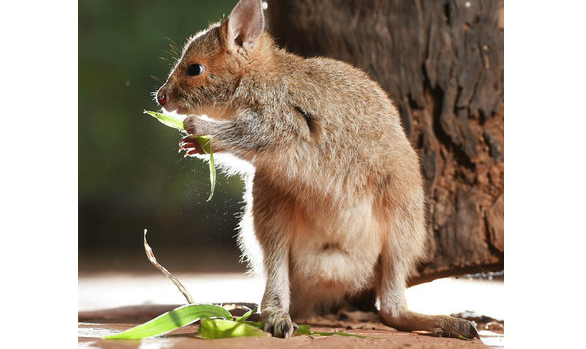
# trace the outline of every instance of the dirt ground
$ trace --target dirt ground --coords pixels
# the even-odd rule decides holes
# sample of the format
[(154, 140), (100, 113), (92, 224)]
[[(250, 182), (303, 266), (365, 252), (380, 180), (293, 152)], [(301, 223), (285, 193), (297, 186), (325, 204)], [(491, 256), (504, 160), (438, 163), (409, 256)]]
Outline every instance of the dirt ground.
[[(339, 348), (469, 348), (504, 347), (503, 294), (503, 281), (495, 281), (451, 278), (438, 280), (409, 288), (406, 295), (411, 310), (429, 314), (449, 314), (470, 309), (475, 313), (462, 312), (460, 316), (477, 322), (481, 339), (465, 340), (454, 338), (436, 338), (427, 333), (410, 333), (397, 331), (380, 323), (374, 313), (346, 312), (332, 316), (307, 319), (297, 323), (311, 325), (312, 331), (332, 332), (336, 331), (383, 338), (379, 339), (335, 336), (328, 337), (301, 335), (286, 340), (274, 338), (241, 338), (210, 340), (199, 337), (197, 324), (187, 326), (160, 337), (138, 341), (102, 340), (104, 336), (117, 333), (145, 322), (186, 302), (172, 283), (159, 273), (125, 273), (94, 270), (90, 272), (80, 272), (78, 279), (78, 348), (130, 348), (153, 349), (187, 348), (291, 348), (296, 347)], [(220, 301), (240, 301), (250, 307), (259, 302), (264, 288), (263, 280), (238, 273), (175, 273), (198, 303), (216, 303)], [(488, 315), (501, 320), (484, 317), (477, 314)]]
[[(265, 338), (238, 338), (209, 340), (201, 338), (198, 334), (198, 324), (189, 325), (159, 337), (140, 341), (134, 340), (102, 340), (103, 336), (120, 332), (144, 322), (179, 305), (142, 305), (99, 310), (78, 312), (78, 335), (80, 348), (159, 348), (163, 349), (177, 348), (302, 348), (306, 347), (319, 348), (411, 348), (415, 349), (448, 348), (471, 348), (504, 347), (504, 324), (489, 318), (475, 318), (483, 322), (478, 325), (482, 339), (466, 340), (454, 338), (438, 338), (426, 333), (413, 333), (401, 332), (386, 326), (379, 322), (373, 313), (354, 312), (330, 317), (314, 317), (301, 323), (311, 325), (312, 331), (322, 331), (327, 332), (340, 331), (379, 338), (364, 338), (336, 336), (324, 337), (316, 335), (296, 335), (291, 339)], [(487, 323), (492, 331), (486, 331)]]

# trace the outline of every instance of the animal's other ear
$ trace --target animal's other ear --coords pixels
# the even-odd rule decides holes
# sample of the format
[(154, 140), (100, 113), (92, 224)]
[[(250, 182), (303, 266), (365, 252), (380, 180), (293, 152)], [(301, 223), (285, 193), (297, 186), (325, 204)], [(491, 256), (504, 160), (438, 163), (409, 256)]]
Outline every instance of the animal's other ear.
[(237, 50), (242, 47), (246, 50), (250, 50), (254, 47), (264, 28), (264, 18), (261, 4), (261, 0), (240, 0), (231, 12), (228, 18), (224, 24), (227, 25), (226, 32), (227, 45), (231, 48)]

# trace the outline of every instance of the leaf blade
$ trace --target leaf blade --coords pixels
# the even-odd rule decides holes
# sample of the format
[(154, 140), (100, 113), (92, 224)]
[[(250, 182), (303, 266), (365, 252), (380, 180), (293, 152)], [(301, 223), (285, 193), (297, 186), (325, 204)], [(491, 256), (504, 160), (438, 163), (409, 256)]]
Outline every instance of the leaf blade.
[(269, 334), (254, 326), (249, 325), (247, 322), (243, 322), (219, 319), (206, 319), (202, 318), (199, 330), (201, 336), (207, 339), (234, 338), (239, 337), (264, 337), (269, 335)]
[(146, 111), (145, 109), (144, 113), (156, 118), (159, 121), (167, 126), (180, 130), (184, 130), (183, 123), (181, 119), (174, 117), (173, 116), (161, 113), (152, 111)]
[(211, 138), (208, 136), (199, 136), (195, 137), (202, 148), (206, 154), (210, 156), (209, 160), (210, 182), (210, 195), (206, 201), (210, 201), (213, 196), (214, 191), (215, 187), (216, 177), (216, 172), (214, 158), (212, 149)]
[(311, 330), (310, 325), (298, 325), (298, 328), (296, 333), (300, 335), (309, 335), (311, 334)]
[[(216, 179), (216, 171), (214, 158), (211, 144), (211, 140), (209, 136), (194, 136), (204, 151), (205, 153), (209, 155), (210, 187), (210, 194), (206, 202), (211, 200), (214, 192)], [(183, 120), (167, 114), (151, 111), (144, 110), (144, 114), (145, 113), (155, 118), (162, 123), (169, 127), (184, 131)]]
[(199, 305), (186, 305), (165, 313), (147, 322), (120, 333), (104, 337), (104, 339), (141, 339), (161, 335), (194, 322), (201, 319), (208, 318), (216, 318), (231, 319), (231, 315), (226, 309), (215, 305), (201, 304)]
[(257, 311), (258, 307), (259, 306), (255, 306), (254, 308), (248, 311), (240, 317), (236, 318), (235, 321), (242, 322), (246, 321), (249, 317)]
[(379, 337), (370, 336), (354, 334), (338, 331), (329, 332), (319, 331), (312, 331), (310, 325), (298, 325), (298, 328), (296, 334), (301, 335), (311, 335), (328, 336), (340, 335), (338, 336), (355, 337), (365, 339), (384, 339)]

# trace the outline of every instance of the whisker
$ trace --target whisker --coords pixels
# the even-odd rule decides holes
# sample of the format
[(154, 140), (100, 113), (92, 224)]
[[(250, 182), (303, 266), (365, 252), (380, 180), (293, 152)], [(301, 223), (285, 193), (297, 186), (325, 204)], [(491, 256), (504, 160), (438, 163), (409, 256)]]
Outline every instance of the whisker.
[(170, 45), (173, 50), (174, 48), (174, 51), (178, 53), (180, 50), (178, 46), (171, 38), (167, 37), (168, 40), (171, 41)]
[(170, 55), (172, 59), (178, 59), (178, 56), (176, 52), (175, 53), (165, 50), (163, 52), (169, 55), (169, 57)]
[(179, 55), (178, 48), (173, 45), (170, 44), (170, 49), (172, 54), (173, 53), (177, 58)]
[(159, 57), (160, 59), (168, 62), (172, 64), (176, 63), (175, 62), (175, 60), (174, 59), (170, 59), (165, 57)]

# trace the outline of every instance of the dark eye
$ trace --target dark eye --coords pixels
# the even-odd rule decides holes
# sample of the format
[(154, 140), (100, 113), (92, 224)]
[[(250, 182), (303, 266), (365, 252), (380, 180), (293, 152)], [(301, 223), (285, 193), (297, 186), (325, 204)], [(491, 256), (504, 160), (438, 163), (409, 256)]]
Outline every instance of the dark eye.
[(190, 76), (196, 76), (202, 74), (204, 71), (204, 66), (203, 66), (199, 64), (190, 64), (187, 70), (187, 75)]

